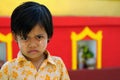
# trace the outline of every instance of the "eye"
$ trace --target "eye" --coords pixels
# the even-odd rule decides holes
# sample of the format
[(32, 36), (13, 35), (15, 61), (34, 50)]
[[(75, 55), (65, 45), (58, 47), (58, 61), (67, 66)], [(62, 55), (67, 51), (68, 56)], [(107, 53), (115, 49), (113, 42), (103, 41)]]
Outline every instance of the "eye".
[(39, 40), (44, 37), (42, 35), (38, 35), (35, 37)]
[(28, 40), (28, 39), (27, 35), (26, 37), (21, 37), (22, 40)]

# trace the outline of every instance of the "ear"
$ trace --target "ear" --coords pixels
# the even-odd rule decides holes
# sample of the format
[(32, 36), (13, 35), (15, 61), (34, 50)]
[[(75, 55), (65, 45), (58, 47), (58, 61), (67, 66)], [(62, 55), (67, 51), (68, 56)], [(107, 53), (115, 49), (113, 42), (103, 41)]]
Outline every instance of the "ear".
[(48, 39), (47, 43), (49, 43), (50, 39)]
[(13, 33), (12, 34), (13, 38), (17, 43), (17, 36)]
[(47, 43), (49, 43), (51, 39), (52, 38), (48, 38)]

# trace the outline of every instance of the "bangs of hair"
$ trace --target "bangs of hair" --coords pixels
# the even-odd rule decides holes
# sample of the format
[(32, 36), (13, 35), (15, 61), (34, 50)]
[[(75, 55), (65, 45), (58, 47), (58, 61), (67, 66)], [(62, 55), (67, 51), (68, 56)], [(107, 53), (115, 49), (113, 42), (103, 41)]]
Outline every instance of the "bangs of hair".
[(28, 5), (20, 6), (15, 9), (11, 17), (11, 27), (12, 31), (15, 35), (19, 35), (24, 37), (28, 36), (27, 35), (34, 27), (35, 26), (38, 24), (43, 26), (45, 30), (48, 35), (48, 39), (49, 38), (52, 36), (53, 32), (52, 25), (53, 27), (51, 13), (49, 11), (44, 5), (39, 5), (37, 4), (33, 6), (33, 2), (30, 6), (30, 4)]

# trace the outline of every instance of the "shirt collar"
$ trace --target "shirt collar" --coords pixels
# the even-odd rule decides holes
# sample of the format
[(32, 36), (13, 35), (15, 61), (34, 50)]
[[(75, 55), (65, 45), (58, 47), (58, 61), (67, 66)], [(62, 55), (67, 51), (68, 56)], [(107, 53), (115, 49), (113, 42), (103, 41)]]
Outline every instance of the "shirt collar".
[(17, 57), (18, 64), (20, 62), (26, 62), (27, 60), (19, 50)]
[(49, 51), (46, 50), (44, 53), (47, 57), (46, 60), (50, 63), (55, 65), (55, 64), (54, 60), (53, 60), (51, 55), (50, 55)]
[[(47, 50), (43, 53), (47, 56), (46, 61), (48, 62), (55, 65), (55, 63), (53, 59), (52, 58), (52, 57), (48, 51)], [(17, 57), (18, 64), (20, 62), (24, 62), (28, 61), (23, 55), (21, 52), (22, 51), (19, 51)]]

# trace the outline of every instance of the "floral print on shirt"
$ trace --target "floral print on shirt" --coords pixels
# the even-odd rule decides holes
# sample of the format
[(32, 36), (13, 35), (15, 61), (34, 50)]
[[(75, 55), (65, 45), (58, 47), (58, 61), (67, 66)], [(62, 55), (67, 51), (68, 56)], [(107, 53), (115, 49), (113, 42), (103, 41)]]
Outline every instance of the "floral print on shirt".
[(45, 54), (47, 54), (47, 59), (45, 60), (44, 61), (38, 71), (36, 69), (31, 62), (26, 60), (26, 59), (22, 54), (21, 52), (18, 53), (18, 57), (17, 58), (12, 60), (13, 61), (6, 62), (1, 69), (2, 72), (0, 72), (0, 80), (70, 80), (68, 73), (64, 64), (61, 58), (53, 56), (50, 55), (48, 51), (46, 51)]

